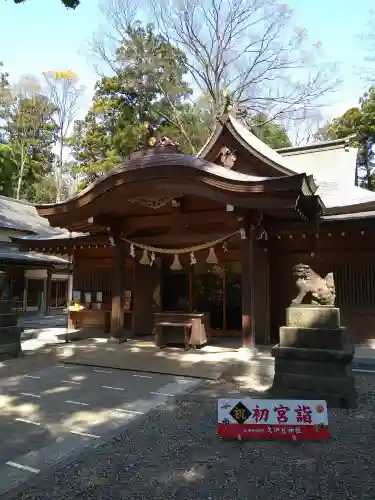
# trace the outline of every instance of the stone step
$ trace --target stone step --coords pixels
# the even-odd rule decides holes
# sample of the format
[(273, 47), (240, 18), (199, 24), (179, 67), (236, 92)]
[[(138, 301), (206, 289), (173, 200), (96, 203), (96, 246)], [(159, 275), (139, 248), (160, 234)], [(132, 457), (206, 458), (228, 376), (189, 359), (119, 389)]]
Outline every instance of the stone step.
[(356, 408), (357, 404), (356, 397), (348, 397), (341, 394), (320, 392), (319, 393), (286, 388), (287, 387), (276, 388), (278, 387), (273, 387), (269, 392), (271, 397), (277, 398), (290, 399), (294, 399), (325, 400), (328, 406), (332, 408), (342, 408), (347, 409)]
[(354, 385), (354, 379), (349, 375), (342, 377), (326, 377), (315, 374), (304, 375), (288, 373), (283, 373), (281, 374), (283, 386), (289, 389), (305, 391), (317, 392), (344, 394), (355, 392)]
[(288, 373), (298, 375), (305, 375), (309, 370), (313, 370), (313, 372), (322, 376), (333, 377), (343, 377), (351, 373), (351, 365), (347, 365), (346, 363), (333, 363), (330, 361), (316, 361), (312, 364), (305, 360), (296, 360), (288, 358), (275, 358), (275, 370), (284, 373)]
[(282, 358), (294, 360), (303, 360), (317, 362), (315, 361), (327, 362), (331, 362), (347, 364), (352, 361), (354, 353), (354, 346), (346, 346), (345, 350), (319, 349), (289, 347), (285, 347), (278, 344), (272, 348), (271, 353), (274, 358)]
[(345, 328), (335, 328), (331, 329), (321, 328), (307, 328), (291, 326), (285, 326), (280, 328), (280, 346), (286, 347), (305, 348), (322, 349), (343, 350), (347, 342)]

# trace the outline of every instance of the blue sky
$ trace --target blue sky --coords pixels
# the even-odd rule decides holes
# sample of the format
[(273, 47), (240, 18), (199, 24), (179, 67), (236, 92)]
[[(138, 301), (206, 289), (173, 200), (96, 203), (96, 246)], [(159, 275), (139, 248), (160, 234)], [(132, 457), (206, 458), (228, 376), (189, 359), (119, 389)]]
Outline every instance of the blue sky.
[[(28, 0), (22, 5), (15, 5), (12, 0), (0, 0), (0, 17), (1, 21), (0, 40), (0, 60), (4, 61), (6, 70), (10, 73), (13, 81), (17, 80), (22, 74), (33, 74), (37, 76), (43, 71), (69, 69), (79, 74), (81, 82), (87, 88), (85, 97), (81, 104), (81, 113), (83, 116), (90, 102), (92, 89), (97, 77), (93, 68), (93, 62), (87, 54), (87, 43), (94, 31), (102, 21), (97, 0), (82, 0), (82, 5), (74, 11), (69, 11), (64, 8), (59, 0)], [(350, 106), (356, 104), (359, 96), (366, 86), (355, 73), (354, 66), (362, 64), (364, 56), (355, 37), (366, 29), (366, 25), (372, 4), (371, 0), (360, 0), (356, 2), (349, 0), (284, 0), (295, 12), (295, 20), (298, 25), (307, 29), (309, 37), (312, 41), (321, 41), (327, 58), (340, 63), (344, 82), (339, 92), (331, 98), (331, 107), (324, 112), (327, 117), (341, 113)]]

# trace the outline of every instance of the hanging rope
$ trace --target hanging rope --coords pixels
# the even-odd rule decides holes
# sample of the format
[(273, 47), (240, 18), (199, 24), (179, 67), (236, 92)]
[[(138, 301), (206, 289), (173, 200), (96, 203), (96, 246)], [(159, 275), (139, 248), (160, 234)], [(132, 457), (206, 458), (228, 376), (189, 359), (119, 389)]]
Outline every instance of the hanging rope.
[(160, 248), (142, 244), (134, 242), (124, 237), (121, 237), (122, 240), (126, 242), (130, 245), (141, 249), (150, 252), (162, 254), (180, 254), (196, 252), (210, 248), (228, 240), (237, 234), (239, 234), (239, 229), (237, 231), (213, 241), (208, 242), (200, 245), (183, 248)]

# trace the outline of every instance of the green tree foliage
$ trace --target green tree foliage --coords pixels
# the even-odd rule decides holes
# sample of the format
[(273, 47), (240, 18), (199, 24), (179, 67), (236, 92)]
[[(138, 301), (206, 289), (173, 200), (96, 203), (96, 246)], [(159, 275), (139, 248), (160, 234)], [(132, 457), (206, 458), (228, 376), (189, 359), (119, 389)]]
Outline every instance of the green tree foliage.
[(374, 190), (375, 186), (374, 183), (375, 169), (373, 148), (375, 143), (375, 87), (371, 87), (359, 100), (359, 107), (354, 107), (349, 109), (341, 116), (336, 118), (317, 132), (321, 137), (324, 131), (324, 138), (330, 140), (352, 136), (354, 144), (359, 148), (359, 152), (357, 160), (356, 177), (356, 183), (370, 190)]
[(255, 135), (264, 142), (274, 149), (278, 149), (293, 146), (284, 127), (274, 121), (269, 119), (265, 114), (259, 113), (252, 118), (249, 125), (252, 132)]
[(169, 42), (186, 53), (189, 79), (202, 94), (208, 97), (213, 116), (221, 115), (225, 104), (224, 87), (231, 93), (233, 105), (252, 114), (265, 113), (272, 119), (300, 119), (322, 103), (322, 97), (336, 88), (338, 82), (336, 65), (327, 63), (321, 42), (309, 39), (307, 30), (296, 25), (295, 14), (286, 2), (278, 0), (186, 0), (182, 1), (168, 0), (152, 0), (144, 2), (134, 2), (130, 0), (109, 0), (102, 2), (102, 11), (106, 18), (106, 31), (101, 38), (96, 37), (92, 47), (98, 57), (108, 63), (112, 58), (112, 47), (108, 40), (119, 40), (133, 20), (152, 16), (161, 32)]
[(333, 119), (332, 123), (328, 125), (326, 133), (329, 140), (331, 140), (348, 137), (349, 136), (355, 135), (358, 140), (360, 140), (360, 134), (364, 133), (364, 128), (365, 124), (363, 120), (362, 110), (358, 107), (353, 107), (348, 110), (341, 116), (337, 118)]
[(102, 78), (97, 84), (92, 107), (84, 121), (76, 122), (73, 136), (71, 142), (77, 164), (76, 169), (84, 179), (84, 183), (89, 183), (106, 171), (121, 163), (129, 154), (141, 146), (144, 142), (150, 125), (159, 129), (161, 133), (178, 142), (184, 152), (194, 154), (207, 136), (211, 123), (211, 114), (190, 104), (188, 100), (192, 92), (184, 79), (186, 71), (186, 58), (182, 52), (170, 44), (161, 36), (156, 34), (152, 25), (143, 26), (138, 23), (127, 29), (127, 36), (117, 51), (115, 65), (115, 76)]
[(56, 139), (56, 125), (53, 119), (54, 107), (50, 102), (47, 97), (40, 93), (35, 80), (26, 79), (8, 93), (3, 102), (1, 115), (2, 121), (1, 126), (3, 142), (8, 146), (13, 164), (17, 165), (17, 181), (14, 190), (16, 199), (20, 198), (21, 194), (25, 194), (31, 184), (39, 181), (45, 175), (51, 171), (54, 156), (52, 152), (52, 146)]
[[(58, 187), (58, 184), (55, 173), (51, 172), (41, 178), (38, 182), (34, 182), (28, 187), (26, 195), (28, 200), (36, 204), (47, 203), (54, 203), (56, 199)], [(67, 194), (64, 189), (64, 183), (63, 186), (61, 196), (62, 199), (65, 199)]]
[[(62, 4), (66, 7), (69, 8), (74, 9), (79, 6), (80, 2), (80, 0), (61, 0)], [(19, 4), (23, 3), (28, 0), (13, 0), (15, 4)]]
[(14, 193), (14, 186), (17, 180), (17, 173), (18, 169), (16, 164), (13, 159), (11, 150), (9, 146), (5, 144), (0, 144), (0, 195), (12, 197)]

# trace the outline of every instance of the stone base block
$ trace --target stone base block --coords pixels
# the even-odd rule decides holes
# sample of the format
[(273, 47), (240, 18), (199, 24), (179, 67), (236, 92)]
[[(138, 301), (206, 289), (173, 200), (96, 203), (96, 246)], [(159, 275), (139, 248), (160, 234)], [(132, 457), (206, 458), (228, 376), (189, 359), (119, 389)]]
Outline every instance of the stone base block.
[(21, 345), (21, 344), (17, 342), (13, 342), (13, 343), (4, 344), (0, 344), (0, 359), (4, 359), (16, 357), (20, 356), (22, 352)]
[(287, 308), (286, 315), (286, 326), (294, 327), (313, 328), (320, 328), (333, 329), (340, 328), (340, 309), (330, 306), (308, 305), (302, 304), (300, 305), (294, 305)]
[(292, 347), (284, 347), (279, 344), (273, 347), (271, 351), (272, 356), (276, 358), (281, 358), (289, 360), (300, 360), (306, 362), (329, 362), (337, 364), (350, 364), (354, 355), (354, 347), (348, 344), (345, 349), (341, 350), (323, 349), (300, 348)]
[(10, 313), (16, 316), (19, 314), (12, 312), (12, 308), (14, 305), (14, 301), (1, 299), (0, 302), (0, 315), (4, 313)]
[(356, 394), (351, 398), (345, 398), (340, 394), (329, 393), (319, 392), (318, 396), (315, 392), (303, 391), (299, 390), (291, 389), (283, 387), (272, 386), (268, 392), (268, 396), (273, 398), (292, 399), (308, 399), (312, 400), (316, 399), (325, 400), (330, 408), (334, 408), (355, 409), (357, 406), (357, 396)]
[(272, 354), (275, 358), (275, 373), (271, 393), (283, 398), (294, 397), (309, 399), (325, 399), (329, 406), (347, 408), (356, 408), (357, 395), (351, 371), (350, 365), (353, 358), (354, 349), (351, 345), (342, 350), (289, 347), (278, 345), (272, 349)]
[(20, 356), (22, 354), (21, 341), (21, 334), (24, 328), (20, 327), (13, 327), (8, 327), (0, 328), (0, 355), (1, 359), (11, 358)]
[(307, 363), (306, 360), (283, 358), (275, 358), (275, 373), (286, 373), (299, 376), (308, 374), (307, 370), (313, 370), (310, 375), (318, 374), (324, 377), (344, 377), (351, 374), (351, 367), (346, 362), (340, 363), (335, 363), (320, 361), (316, 361), (312, 363)]
[(17, 314), (16, 314), (12, 312), (8, 312), (4, 313), (0, 313), (0, 328), (5, 327), (13, 327), (17, 326), (17, 322), (18, 318)]
[(280, 328), (280, 346), (287, 347), (317, 349), (344, 350), (347, 343), (345, 328), (324, 329), (322, 328), (307, 328), (286, 326)]

